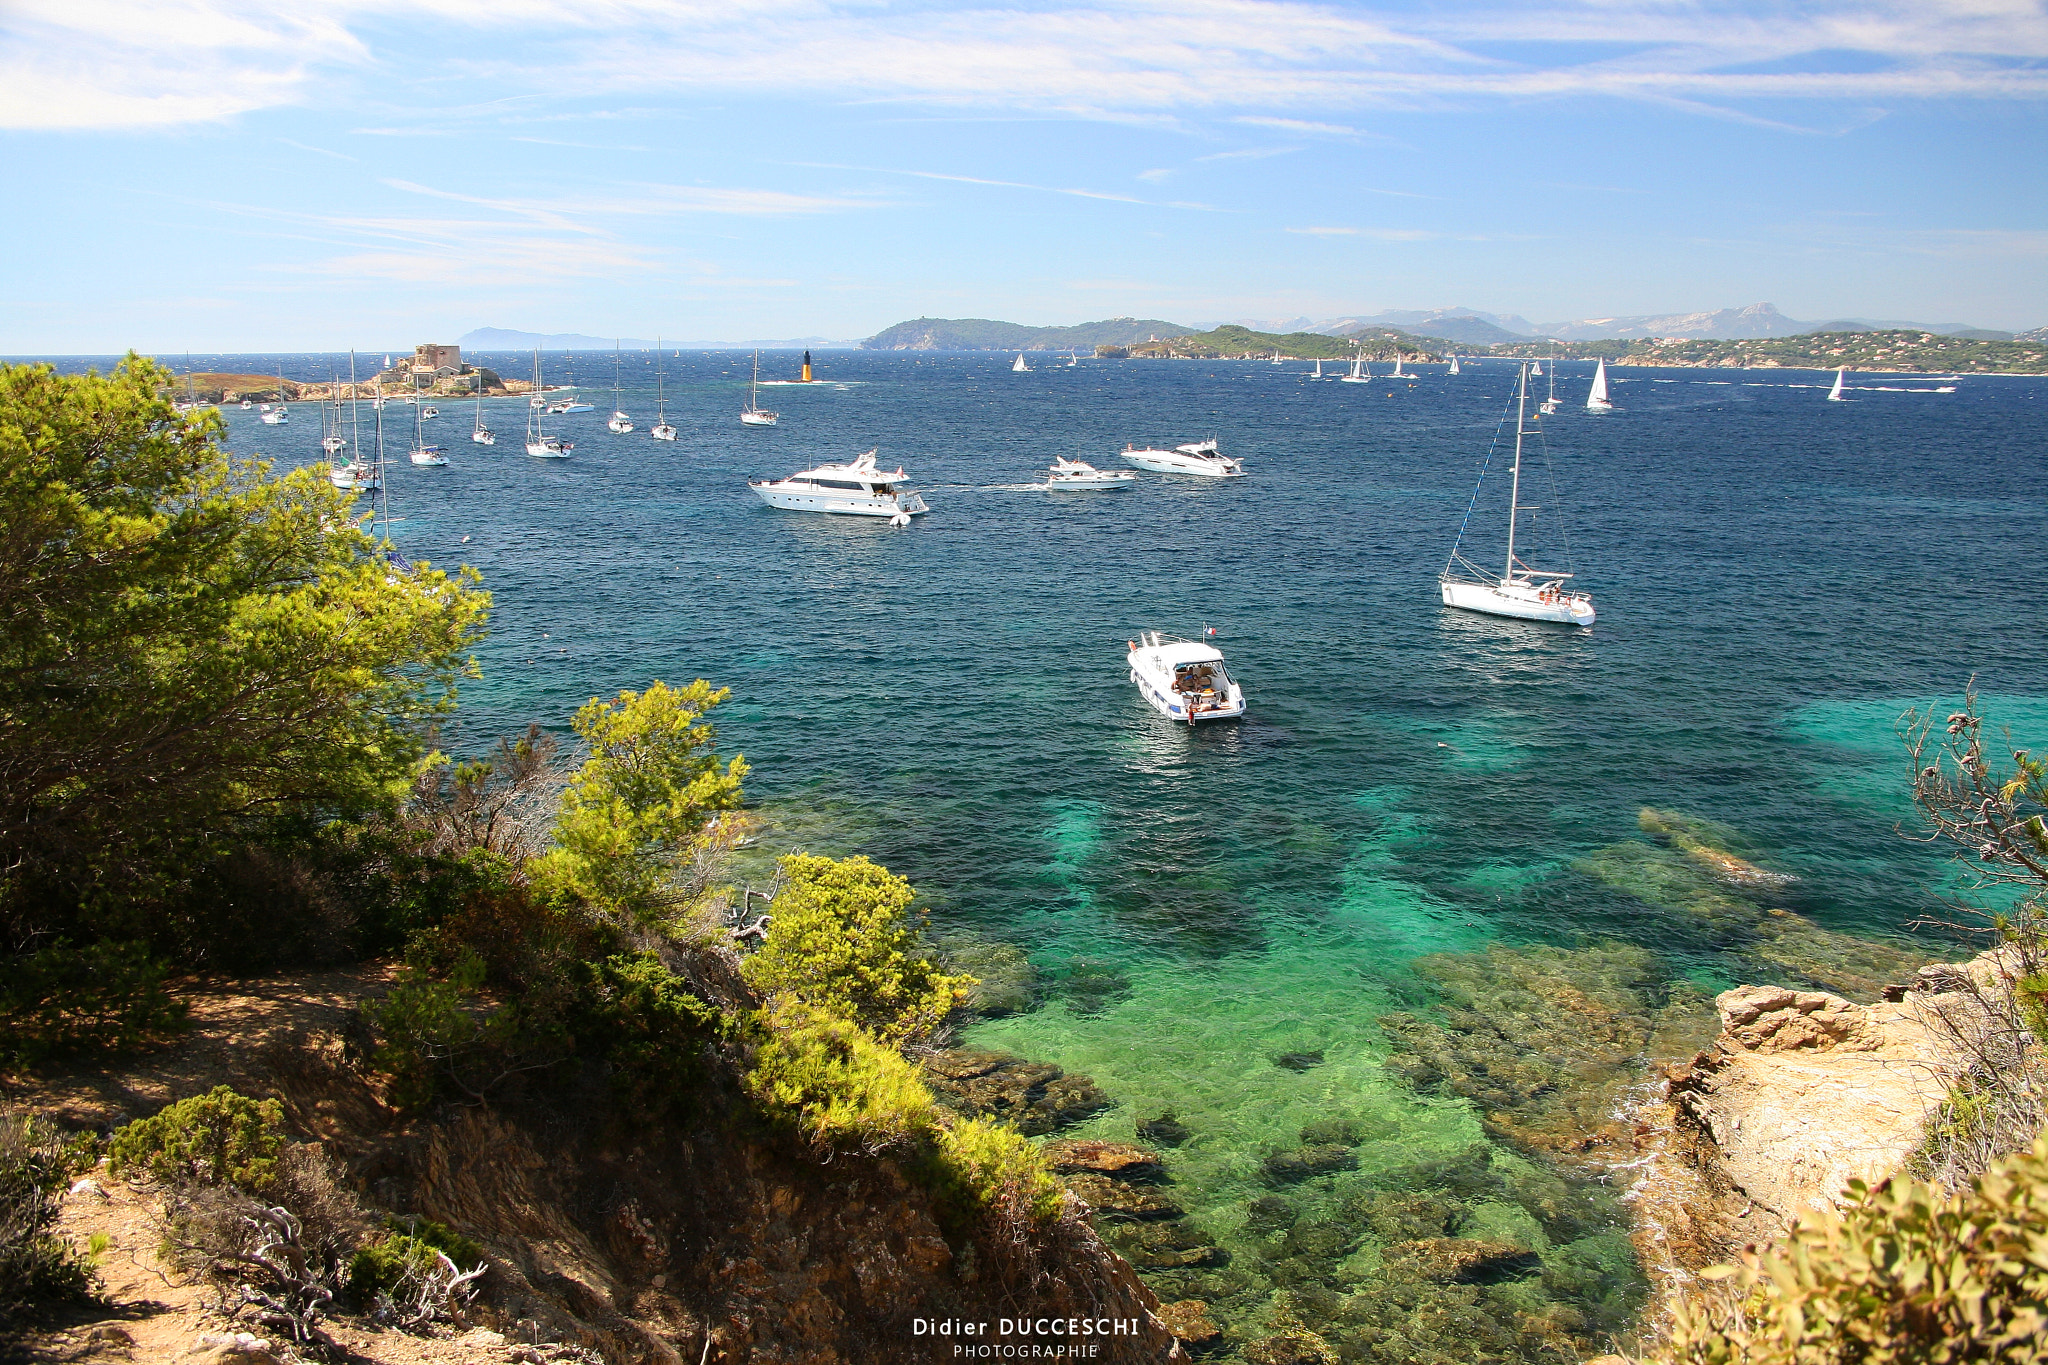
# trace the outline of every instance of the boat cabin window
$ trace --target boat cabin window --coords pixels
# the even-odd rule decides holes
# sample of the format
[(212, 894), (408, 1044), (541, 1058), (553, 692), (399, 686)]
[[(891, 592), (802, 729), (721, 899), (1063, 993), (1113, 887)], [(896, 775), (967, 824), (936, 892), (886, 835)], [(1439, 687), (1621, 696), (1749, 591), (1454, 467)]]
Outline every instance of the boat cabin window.
[(1230, 683), (1221, 662), (1200, 662), (1177, 665), (1175, 671), (1175, 684), (1176, 690), (1194, 692), (1206, 690), (1224, 691)]
[(827, 479), (817, 479), (816, 484), (820, 487), (825, 488), (856, 491), (865, 491), (864, 485), (854, 481)]

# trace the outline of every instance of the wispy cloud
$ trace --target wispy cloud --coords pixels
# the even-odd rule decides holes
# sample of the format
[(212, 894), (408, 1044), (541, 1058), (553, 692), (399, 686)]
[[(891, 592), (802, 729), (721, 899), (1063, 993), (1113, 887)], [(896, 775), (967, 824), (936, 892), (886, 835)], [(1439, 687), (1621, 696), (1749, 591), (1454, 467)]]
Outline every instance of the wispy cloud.
[(1232, 160), (1250, 160), (1263, 159), (1296, 153), (1303, 149), (1296, 147), (1265, 147), (1227, 151), (1208, 154), (1194, 158), (1196, 162), (1201, 163)]
[(348, 162), (359, 162), (360, 158), (344, 153), (308, 144), (284, 137), (279, 137), (275, 140), (282, 144), (301, 150)]
[[(0, 125), (22, 128), (107, 128), (200, 122), (301, 100), (342, 73), (372, 76), (402, 67), (406, 54), (364, 37), (396, 18), (452, 36), (490, 34), (488, 52), (454, 64), (499, 84), (651, 95), (788, 94), (1129, 119), (1216, 115), (1308, 135), (1373, 137), (1355, 110), (1450, 107), (1583, 96), (1655, 102), (1702, 115), (1826, 131), (1834, 120), (1790, 118), (1763, 103), (2048, 98), (2048, 8), (2023, 0), (1812, 0), (1795, 8), (1749, 0), (1558, 0), (1536, 8), (1496, 0), (1384, 13), (1297, 0), (1051, 0), (1027, 8), (996, 0), (884, 7), (867, 0), (739, 1), (603, 0), (334, 0), (314, 8), (281, 0), (11, 0), (0, 48)], [(365, 135), (426, 134), (434, 128), (365, 128)]]

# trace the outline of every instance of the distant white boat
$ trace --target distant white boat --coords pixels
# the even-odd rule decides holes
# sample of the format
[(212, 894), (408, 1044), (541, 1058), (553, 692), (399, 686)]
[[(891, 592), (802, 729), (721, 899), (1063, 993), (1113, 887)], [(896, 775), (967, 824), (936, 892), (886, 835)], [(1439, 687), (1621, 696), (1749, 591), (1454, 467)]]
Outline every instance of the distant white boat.
[(264, 424), (285, 424), (289, 422), (289, 411), (285, 398), (284, 385), (280, 368), (278, 372), (278, 400), (275, 406), (263, 413), (260, 419)]
[(255, 406), (252, 400), (246, 398), (241, 401), (240, 406), (242, 410), (250, 410)]
[(1102, 471), (1085, 462), (1056, 457), (1054, 464), (1049, 468), (1048, 480), (1044, 487), (1050, 490), (1067, 489), (1079, 490), (1121, 488), (1128, 487), (1136, 481), (1135, 473), (1125, 470)]
[(1454, 353), (1449, 357), (1449, 367), (1447, 373), (1450, 375), (1458, 375), (1460, 371), (1459, 357)]
[(619, 366), (620, 365), (619, 342), (615, 341), (614, 408), (607, 422), (608, 429), (617, 434), (628, 434), (634, 430), (634, 425), (629, 415), (623, 411), (621, 401)]
[(1564, 581), (1574, 576), (1572, 572), (1533, 569), (1516, 556), (1515, 546), (1519, 512), (1535, 509), (1519, 505), (1519, 487), (1526, 422), (1529, 365), (1522, 365), (1516, 402), (1517, 428), (1507, 527), (1507, 549), (1503, 572), (1497, 577), (1463, 557), (1456, 542), (1450, 559), (1439, 578), (1442, 604), (1448, 606), (1519, 619), (1588, 626), (1595, 620), (1595, 611), (1588, 595), (1566, 591)]
[(663, 441), (674, 442), (677, 437), (676, 428), (667, 422), (665, 415), (665, 361), (658, 336), (657, 341), (658, 372), (657, 377), (658, 409), (656, 424), (650, 429), (650, 436), (654, 439)]
[(1027, 373), (1031, 371), (1025, 360), (1024, 354), (1020, 350), (1011, 368), (1013, 373)]
[(1613, 411), (1613, 405), (1609, 399), (1604, 357), (1598, 363), (1593, 381), (1585, 405), (1586, 411), (1597, 412)]
[(1403, 357), (1398, 351), (1394, 369), (1391, 374), (1391, 378), (1403, 379), (1412, 377), (1403, 370)]
[(1245, 473), (1241, 459), (1222, 456), (1215, 437), (1203, 441), (1183, 444), (1168, 450), (1127, 446), (1121, 456), (1130, 464), (1155, 472), (1185, 474), (1201, 477), (1219, 478), (1242, 477)]
[(1276, 348), (1270, 363), (1275, 366), (1279, 366), (1283, 364), (1280, 350)]
[(1322, 361), (1319, 357), (1315, 362), (1315, 369), (1312, 378), (1320, 380), (1324, 377), (1322, 369)]
[(410, 462), (417, 466), (447, 466), (450, 462), (440, 445), (415, 445), (410, 452)]
[(1221, 651), (1209, 644), (1189, 641), (1155, 632), (1144, 632), (1126, 645), (1130, 679), (1147, 703), (1171, 720), (1189, 723), (1238, 718), (1246, 711), (1242, 689), (1228, 674)]
[(758, 364), (759, 354), (756, 350), (753, 359), (753, 375), (750, 387), (749, 403), (739, 416), (743, 425), (763, 427), (774, 427), (780, 418), (776, 412), (760, 408), (758, 404)]
[(1559, 410), (1559, 402), (1555, 391), (1556, 359), (1553, 354), (1550, 370), (1546, 378), (1548, 386), (1548, 395), (1546, 399), (1540, 406), (1540, 412), (1545, 415), (1553, 415)]
[(1838, 369), (1833, 385), (1827, 396), (1828, 401), (1840, 402), (1844, 401), (1845, 377), (1845, 367)]
[(1532, 377), (1543, 377), (1544, 372), (1541, 360), (1537, 359), (1534, 363), (1530, 373)]
[(820, 465), (777, 480), (749, 481), (749, 486), (770, 506), (778, 509), (887, 518), (893, 525), (908, 525), (912, 517), (929, 511), (920, 494), (898, 486), (907, 477), (902, 467), (893, 472), (879, 471), (876, 462), (877, 451), (871, 450), (846, 463)]
[(1077, 352), (1070, 350), (1066, 368), (1073, 368), (1078, 367), (1078, 356)]
[(1340, 382), (1351, 383), (1368, 383), (1373, 382), (1368, 363), (1360, 350), (1354, 357), (1349, 373), (1340, 377)]
[(495, 444), (495, 434), (484, 422), (481, 400), (483, 396), (480, 379), (476, 397), (476, 409), (471, 439), (476, 444), (490, 446)]
[(332, 468), (329, 473), (330, 482), (338, 489), (345, 491), (366, 491), (381, 488), (381, 474), (373, 465), (359, 460), (355, 460)]

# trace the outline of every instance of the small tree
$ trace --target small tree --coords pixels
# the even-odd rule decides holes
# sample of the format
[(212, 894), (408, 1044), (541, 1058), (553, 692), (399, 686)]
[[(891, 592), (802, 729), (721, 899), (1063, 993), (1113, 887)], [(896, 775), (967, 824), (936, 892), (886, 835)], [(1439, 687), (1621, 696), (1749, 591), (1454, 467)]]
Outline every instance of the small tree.
[(746, 763), (738, 754), (722, 765), (713, 747), (715, 728), (703, 719), (731, 694), (700, 679), (677, 691), (656, 680), (645, 692), (622, 691), (614, 702), (592, 699), (575, 714), (573, 726), (592, 752), (563, 795), (555, 847), (534, 863), (535, 879), (545, 889), (647, 922), (671, 916), (694, 892), (680, 882), (676, 872), (715, 816), (740, 806)]
[(928, 1038), (953, 1008), (964, 1002), (973, 977), (946, 975), (918, 948), (920, 924), (909, 912), (915, 893), (907, 881), (862, 856), (835, 861), (821, 856), (794, 854), (780, 860), (785, 886), (773, 902), (771, 924), (762, 947), (742, 964), (747, 981), (766, 994), (785, 994), (853, 1021), (886, 1043), (900, 1045)]

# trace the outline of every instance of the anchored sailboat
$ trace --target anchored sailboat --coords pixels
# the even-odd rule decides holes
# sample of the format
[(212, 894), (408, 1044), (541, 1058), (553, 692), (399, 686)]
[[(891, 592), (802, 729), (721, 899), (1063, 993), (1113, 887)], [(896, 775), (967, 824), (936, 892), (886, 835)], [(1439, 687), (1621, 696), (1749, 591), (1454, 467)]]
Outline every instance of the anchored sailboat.
[(1538, 411), (1545, 415), (1553, 415), (1558, 411), (1559, 403), (1555, 391), (1556, 359), (1553, 353), (1551, 367), (1547, 376), (1548, 390), (1548, 396)]
[[(568, 458), (574, 446), (557, 438), (546, 438), (542, 423), (545, 409), (529, 407), (524, 449), (528, 455), (539, 458)], [(537, 349), (534, 353), (533, 386), (535, 394), (541, 393), (541, 368)]]
[(481, 375), (479, 375), (476, 392), (476, 408), (471, 441), (481, 445), (490, 446), (495, 444), (495, 433), (485, 424), (482, 407), (483, 388)]
[[(657, 422), (649, 431), (653, 439), (672, 442), (677, 438), (677, 429), (667, 422), (665, 415), (665, 358), (659, 336), (657, 342), (658, 371), (657, 376), (658, 409)], [(809, 368), (807, 351), (805, 369), (807, 374)]]
[(619, 434), (626, 434), (634, 431), (634, 425), (629, 416), (622, 409), (621, 402), (619, 368), (620, 364), (619, 343), (615, 340), (614, 408), (607, 425), (612, 432)]
[[(1596, 614), (1587, 594), (1566, 592), (1563, 581), (1574, 577), (1573, 572), (1534, 569), (1517, 557), (1515, 547), (1518, 514), (1537, 509), (1519, 504), (1530, 366), (1522, 364), (1516, 399), (1515, 449), (1507, 527), (1507, 548), (1503, 572), (1497, 577), (1461, 555), (1463, 526), (1439, 580), (1442, 604), (1494, 615), (1577, 625), (1592, 625)], [(1480, 486), (1475, 486), (1472, 503), (1476, 505)]]
[(1592, 412), (1605, 412), (1614, 410), (1614, 406), (1609, 399), (1607, 379), (1604, 357), (1598, 361), (1595, 375), (1585, 405), (1586, 410)]
[(759, 408), (758, 402), (758, 368), (759, 352), (755, 351), (753, 359), (753, 376), (750, 386), (750, 396), (748, 405), (739, 418), (744, 425), (754, 426), (771, 427), (776, 425), (779, 419), (776, 412)]
[(285, 398), (284, 384), (280, 366), (278, 370), (277, 402), (271, 410), (263, 413), (259, 419), (266, 424), (284, 424), (289, 422), (289, 413)]

